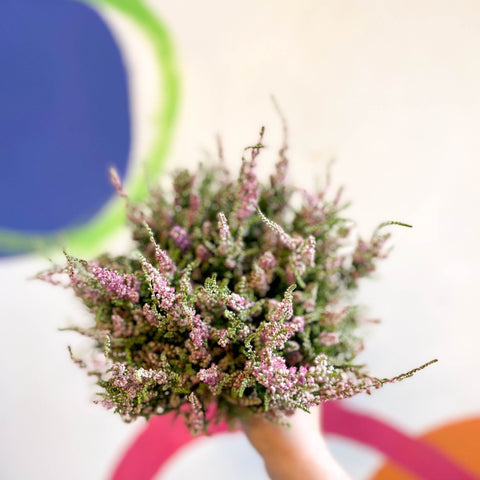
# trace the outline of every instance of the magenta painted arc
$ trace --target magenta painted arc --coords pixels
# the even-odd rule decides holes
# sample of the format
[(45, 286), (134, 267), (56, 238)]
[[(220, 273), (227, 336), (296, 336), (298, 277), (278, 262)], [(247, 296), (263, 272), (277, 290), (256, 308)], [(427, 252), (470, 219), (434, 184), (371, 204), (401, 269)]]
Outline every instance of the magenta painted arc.
[[(165, 464), (179, 449), (200, 436), (193, 437), (181, 418), (176, 418), (171, 414), (151, 418), (146, 427), (134, 440), (121, 459), (110, 478), (112, 480), (152, 480)], [(210, 433), (214, 434), (229, 431), (226, 421), (212, 427)]]
[(368, 415), (359, 413), (343, 408), (336, 402), (330, 402), (325, 405), (323, 412), (324, 418), (324, 429), (326, 433), (336, 434), (373, 448), (387, 457), (393, 462), (424, 480), (478, 480), (478, 478), (465, 471), (461, 466), (455, 463), (438, 449), (422, 440), (411, 437), (397, 429), (380, 420)]
[[(373, 417), (345, 409), (336, 402), (330, 402), (324, 405), (323, 422), (325, 433), (335, 434), (373, 448), (386, 456), (392, 461), (423, 480), (478, 480), (459, 466), (437, 449), (421, 440), (413, 438), (383, 422)], [(152, 418), (140, 436), (136, 437), (119, 462), (109, 480), (152, 480), (159, 472), (166, 462), (182, 447), (197, 438), (190, 434), (182, 419), (175, 420), (173, 414)], [(212, 427), (211, 432), (213, 434), (229, 431), (227, 424), (223, 422)]]

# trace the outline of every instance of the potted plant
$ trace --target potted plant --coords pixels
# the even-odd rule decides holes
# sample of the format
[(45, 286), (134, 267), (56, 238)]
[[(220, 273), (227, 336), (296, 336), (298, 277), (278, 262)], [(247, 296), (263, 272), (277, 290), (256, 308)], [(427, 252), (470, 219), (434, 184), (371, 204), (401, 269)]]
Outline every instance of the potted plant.
[[(331, 196), (328, 185), (317, 191), (307, 191), (287, 183), (286, 141), (280, 150), (273, 174), (265, 185), (259, 181), (256, 173), (257, 161), (263, 147), (263, 128), (257, 142), (246, 150), (238, 177), (232, 178), (222, 159), (217, 166), (200, 166), (197, 172), (182, 170), (174, 173), (172, 189), (153, 188), (145, 205), (131, 204), (115, 171), (111, 172), (112, 181), (119, 194), (126, 199), (127, 214), (136, 249), (119, 256), (104, 254), (89, 262), (66, 254), (66, 266), (42, 274), (42, 278), (56, 283), (58, 274), (68, 274), (67, 283), (93, 315), (90, 328), (69, 327), (93, 340), (96, 359), (71, 357), (97, 379), (99, 403), (120, 415), (125, 422), (173, 412), (182, 417), (193, 434), (208, 431), (211, 424), (225, 419), (230, 425), (242, 424), (250, 440), (265, 459), (269, 473), (273, 479), (344, 478), (340, 468), (334, 464), (318, 432), (317, 424), (294, 412), (314, 410), (314, 417), (323, 401), (343, 399), (406, 378), (425, 366), (391, 378), (376, 378), (362, 365), (355, 364), (355, 356), (364, 348), (359, 332), (360, 319), (358, 309), (350, 300), (360, 278), (369, 275), (387, 254), (385, 226), (396, 222), (382, 223), (368, 239), (351, 240), (351, 222), (344, 217), (340, 191)], [(317, 466), (311, 454), (317, 451)]]

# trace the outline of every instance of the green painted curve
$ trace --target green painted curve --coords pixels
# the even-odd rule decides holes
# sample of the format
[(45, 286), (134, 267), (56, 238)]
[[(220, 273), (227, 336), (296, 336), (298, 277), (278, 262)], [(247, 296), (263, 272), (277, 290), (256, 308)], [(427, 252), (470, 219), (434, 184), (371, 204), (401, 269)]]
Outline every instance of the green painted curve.
[[(125, 15), (137, 25), (148, 39), (153, 49), (155, 60), (162, 78), (158, 86), (162, 103), (153, 120), (155, 129), (159, 133), (150, 146), (148, 152), (126, 182), (125, 189), (132, 201), (138, 202), (148, 195), (147, 179), (157, 178), (164, 164), (173, 136), (173, 132), (179, 104), (179, 77), (172, 43), (166, 28), (156, 15), (139, 0), (82, 0), (86, 3), (111, 8)], [(114, 198), (106, 204), (92, 220), (81, 226), (46, 235), (31, 233), (22, 233), (0, 228), (0, 249), (12, 252), (38, 251), (43, 253), (66, 248), (75, 255), (90, 256), (99, 252), (104, 242), (123, 226), (125, 222), (124, 203), (118, 198)]]

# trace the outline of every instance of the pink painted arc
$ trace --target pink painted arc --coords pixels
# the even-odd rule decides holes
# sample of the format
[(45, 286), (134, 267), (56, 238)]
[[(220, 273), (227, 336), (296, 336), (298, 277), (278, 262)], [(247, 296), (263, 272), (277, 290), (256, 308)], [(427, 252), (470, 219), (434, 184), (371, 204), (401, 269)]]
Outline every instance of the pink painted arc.
[(325, 432), (342, 436), (371, 447), (387, 456), (390, 460), (414, 474), (423, 480), (478, 480), (476, 476), (471, 475), (436, 448), (420, 439), (413, 438), (378, 419), (365, 414), (354, 412), (344, 408), (333, 402), (327, 402), (323, 410)]
[[(204, 435), (192, 436), (181, 418), (176, 419), (173, 414), (168, 414), (151, 418), (143, 432), (136, 438), (127, 450), (112, 474), (110, 480), (151, 480), (171, 456), (183, 446)], [(220, 424), (211, 427), (212, 434), (230, 431), (225, 421)]]
[[(402, 467), (424, 480), (454, 479), (459, 480), (475, 480), (475, 477), (468, 473), (437, 449), (421, 440), (410, 437), (406, 434), (371, 416), (351, 411), (342, 407), (336, 402), (329, 402), (324, 405), (323, 416), (323, 426), (325, 433), (338, 435), (371, 447), (383, 454)], [(182, 447), (201, 436), (192, 437), (181, 418), (177, 419), (171, 414), (151, 418), (145, 428), (129, 447), (111, 475), (110, 480), (152, 480), (169, 458)], [(227, 424), (223, 422), (212, 428), (212, 434), (220, 433), (229, 431)]]

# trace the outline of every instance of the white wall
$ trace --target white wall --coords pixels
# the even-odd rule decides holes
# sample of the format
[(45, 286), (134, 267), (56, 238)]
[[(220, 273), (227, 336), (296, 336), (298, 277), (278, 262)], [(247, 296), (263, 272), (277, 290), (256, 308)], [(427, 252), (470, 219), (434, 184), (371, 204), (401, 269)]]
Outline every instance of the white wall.
[[(476, 1), (346, 1), (327, 0), (222, 2), (218, 0), (164, 2), (150, 0), (150, 4), (166, 22), (174, 38), (181, 69), (182, 93), (181, 113), (169, 165), (194, 164), (204, 156), (203, 149), (214, 151), (216, 133), (222, 136), (227, 158), (237, 165), (243, 147), (255, 140), (261, 124), (267, 127), (266, 143), (273, 148), (263, 157), (270, 166), (281, 138), (281, 126), (268, 97), (274, 93), (290, 124), (292, 179), (303, 185), (314, 174), (322, 175), (328, 159), (335, 157), (334, 182), (346, 186), (346, 196), (354, 202), (348, 213), (358, 221), (359, 231), (367, 235), (380, 221), (394, 219), (414, 224), (413, 230), (396, 228), (393, 233), (394, 250), (373, 281), (366, 281), (358, 298), (382, 324), (371, 329), (363, 358), (379, 376), (396, 374), (436, 357), (440, 362), (403, 383), (348, 401), (349, 407), (373, 413), (413, 433), (421, 433), (437, 425), (480, 413), (477, 344), (480, 328), (477, 318), (480, 225), (478, 221), (479, 194), (480, 118), (480, 4)], [(62, 290), (25, 280), (45, 264), (41, 258), (28, 256), (0, 259), (0, 312), (3, 323), (0, 357), (2, 368), (0, 475), (1, 479), (102, 480), (142, 424), (126, 426), (109, 413), (89, 404), (92, 390), (84, 374), (69, 362), (65, 347), (66, 343), (82, 344), (73, 336), (55, 330), (82, 315), (77, 303)], [(252, 478), (265, 478), (259, 460), (241, 437), (231, 435), (229, 440), (210, 439), (178, 456), (159, 480), (179, 480), (196, 471), (196, 478), (225, 479), (223, 463), (231, 457), (237, 466), (230, 479), (243, 478), (246, 463)], [(149, 92), (152, 88), (148, 52), (141, 35), (123, 18), (104, 10), (124, 53), (131, 74), (137, 139), (135, 156), (149, 140)], [(367, 480), (381, 460), (378, 454), (337, 439), (331, 444), (355, 480)]]

